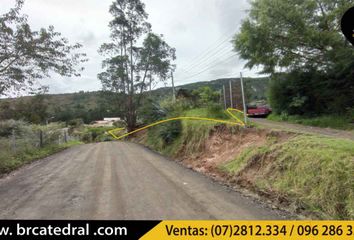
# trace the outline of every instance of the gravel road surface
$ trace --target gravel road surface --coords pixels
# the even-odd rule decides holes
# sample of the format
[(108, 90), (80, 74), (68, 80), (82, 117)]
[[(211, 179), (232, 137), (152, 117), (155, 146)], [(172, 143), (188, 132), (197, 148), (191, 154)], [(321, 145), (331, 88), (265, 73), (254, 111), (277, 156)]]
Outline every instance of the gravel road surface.
[(155, 153), (141, 146), (126, 142), (110, 142), (77, 146), (26, 166), (0, 179), (0, 219), (116, 219), (120, 220), (149, 219), (269, 219), (280, 219), (284, 218), (282, 213), (269, 209), (258, 203), (209, 179)]
[(354, 140), (354, 131), (347, 131), (328, 128), (324, 128), (308, 126), (303, 125), (284, 122), (280, 122), (272, 121), (267, 119), (259, 118), (251, 118), (250, 120), (258, 124), (263, 127), (267, 128), (283, 130), (288, 130), (302, 133), (315, 134), (338, 138), (343, 138), (347, 139)]

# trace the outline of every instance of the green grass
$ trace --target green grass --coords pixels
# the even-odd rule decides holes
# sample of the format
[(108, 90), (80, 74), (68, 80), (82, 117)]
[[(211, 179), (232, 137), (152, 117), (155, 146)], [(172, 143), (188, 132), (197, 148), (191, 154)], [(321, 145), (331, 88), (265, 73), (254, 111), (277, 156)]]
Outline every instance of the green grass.
[[(212, 118), (224, 120), (228, 120), (229, 118), (229, 116), (225, 114), (225, 111), (221, 109), (205, 108), (198, 108), (194, 109), (186, 111), (182, 114), (183, 116), (194, 117)], [(200, 121), (201, 124), (207, 123), (207, 121)]]
[(224, 165), (220, 166), (220, 169), (228, 172), (234, 174), (236, 174), (246, 166), (249, 161), (256, 156), (258, 156), (264, 154), (268, 151), (269, 151), (269, 146), (262, 146), (260, 147), (250, 147), (244, 150), (235, 160), (231, 161)]
[(280, 122), (283, 121), (305, 125), (309, 126), (313, 126), (327, 128), (331, 128), (345, 130), (353, 130), (354, 128), (354, 124), (350, 122), (354, 121), (347, 116), (343, 116), (331, 115), (314, 117), (310, 118), (311, 117), (305, 117), (297, 115), (279, 115), (271, 114), (268, 118), (269, 120), (278, 121)]
[[(324, 219), (354, 219), (354, 141), (309, 135), (291, 135), (289, 139), (280, 139), (276, 136), (268, 136), (265, 144), (258, 147), (251, 146), (246, 149), (236, 158), (232, 161), (219, 167), (230, 174), (241, 178), (247, 176), (255, 188), (264, 192), (268, 192), (276, 196), (284, 197), (301, 209), (305, 209)], [(170, 143), (166, 145), (160, 136), (160, 126), (150, 129), (147, 136), (147, 145), (167, 156), (173, 157), (184, 156), (191, 156), (203, 152), (204, 143), (218, 124), (213, 122), (204, 121), (182, 120), (181, 125), (181, 133)], [(220, 112), (213, 114), (206, 107), (183, 112), (183, 116), (191, 116), (224, 119), (229, 119), (227, 115), (222, 116)], [(169, 131), (169, 126), (162, 131)]]
[[(210, 135), (211, 131), (217, 126), (223, 124), (217, 122), (198, 120), (181, 120), (181, 131), (179, 135), (175, 138), (173, 142), (169, 144), (165, 144), (161, 138), (159, 134), (159, 130), (161, 130), (164, 126), (158, 126), (148, 130), (147, 145), (157, 151), (169, 156), (174, 157), (183, 152), (184, 154), (191, 155), (200, 151), (203, 149), (205, 141)], [(181, 116), (193, 117), (212, 118), (224, 120), (231, 120), (228, 115), (226, 115), (222, 109), (204, 108), (199, 108), (195, 109), (189, 110), (183, 112)], [(165, 131), (169, 131), (168, 127)]]
[(248, 164), (258, 164), (257, 167), (253, 166), (253, 168), (256, 172), (252, 177), (253, 184), (259, 189), (284, 196), (296, 203), (302, 208), (309, 210), (316, 213), (321, 217), (325, 219), (354, 219), (354, 142), (349, 140), (336, 139), (314, 136), (309, 136), (299, 135), (283, 143), (273, 144), (266, 144), (265, 146), (257, 148), (250, 148), (243, 152), (239, 157), (225, 165), (221, 167), (231, 174), (239, 174), (248, 170), (245, 166), (252, 167)]
[(103, 127), (96, 127), (88, 126), (84, 128), (80, 134), (80, 139), (86, 143), (95, 142), (113, 141), (113, 137), (107, 132), (109, 131), (118, 128), (116, 127), (107, 127), (101, 126)]
[(9, 151), (0, 151), (0, 174), (5, 174), (10, 172), (26, 164), (36, 160), (44, 158), (53, 154), (61, 151), (70, 147), (81, 144), (81, 142), (77, 141), (72, 141), (65, 144), (59, 145), (53, 145), (47, 146), (43, 148), (27, 148), (26, 150), (19, 152), (15, 154)]

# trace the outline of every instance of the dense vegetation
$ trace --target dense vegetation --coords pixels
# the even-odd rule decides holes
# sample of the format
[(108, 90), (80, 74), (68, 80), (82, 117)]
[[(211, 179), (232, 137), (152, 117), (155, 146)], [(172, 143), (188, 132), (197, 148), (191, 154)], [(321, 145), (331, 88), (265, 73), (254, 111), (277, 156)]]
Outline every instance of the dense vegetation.
[(255, 66), (263, 66), (263, 72), (271, 74), (272, 79), (269, 92), (269, 101), (276, 114), (304, 115), (311, 116), (326, 114), (334, 114), (348, 115), (354, 120), (353, 108), (354, 100), (354, 48), (343, 36), (339, 27), (341, 18), (346, 10), (354, 5), (354, 1), (302, 0), (295, 1), (289, 0), (253, 0), (251, 4), (251, 8), (248, 18), (244, 20), (240, 32), (235, 37), (234, 42), (235, 48), (242, 58), (248, 61), (247, 66), (251, 68)]
[(77, 51), (82, 46), (79, 44), (70, 45), (68, 40), (60, 35), (62, 34), (55, 31), (53, 26), (34, 31), (29, 24), (28, 16), (21, 13), (24, 4), (24, 0), (16, 0), (15, 6), (7, 12), (0, 16), (0, 96), (7, 95), (11, 93), (17, 93), (21, 91), (32, 90), (38, 90), (34, 88), (38, 84), (37, 80), (50, 76), (50, 71), (53, 71), (63, 76), (78, 76), (79, 72), (75, 67), (86, 60), (86, 55)]
[[(226, 163), (216, 163), (218, 168), (210, 171), (221, 171), (229, 177), (225, 179), (232, 179), (241, 185), (261, 193), (290, 206), (297, 211), (303, 211), (317, 217), (325, 219), (350, 219), (354, 218), (353, 165), (354, 149), (352, 140), (335, 139), (313, 135), (307, 135), (283, 132), (276, 132), (258, 129), (254, 130), (250, 129), (241, 130), (237, 127), (230, 126), (225, 128), (221, 124), (205, 121), (184, 120), (160, 125), (149, 129), (145, 135), (139, 137), (144, 144), (165, 155), (180, 159), (197, 159), (199, 155), (205, 157), (205, 152), (208, 151), (205, 147), (206, 142), (210, 141), (210, 136), (222, 135), (227, 131), (236, 132), (240, 139), (228, 146), (239, 149), (236, 156), (229, 156), (230, 160)], [(180, 116), (190, 116), (209, 117), (221, 119), (229, 119), (218, 103), (212, 100), (206, 104), (202, 99), (203, 93), (200, 89), (196, 100), (181, 98), (177, 102), (165, 101), (159, 106), (154, 106), (151, 111), (160, 113), (161, 118)], [(264, 139), (251, 146), (247, 140), (255, 141), (253, 135), (248, 136), (253, 130), (258, 136), (263, 135)], [(213, 148), (213, 159), (219, 154), (223, 155), (215, 144)]]
[(123, 109), (124, 118), (126, 122), (129, 131), (134, 130), (137, 124), (137, 111), (144, 95), (144, 91), (151, 90), (153, 84), (164, 81), (168, 78), (170, 71), (173, 71), (172, 61), (176, 58), (175, 53), (175, 49), (170, 47), (161, 35), (156, 34), (152, 32), (152, 27), (148, 20), (148, 15), (145, 9), (145, 4), (139, 0), (116, 0), (111, 5), (109, 11), (113, 19), (109, 22), (111, 42), (103, 44), (98, 51), (107, 58), (102, 63), (103, 72), (97, 75), (102, 83), (103, 89), (122, 94), (125, 98), (124, 102), (119, 102)]
[(73, 138), (68, 134), (64, 136), (63, 133), (63, 125), (55, 123), (43, 126), (44, 125), (33, 125), (20, 121), (9, 120), (7, 121), (0, 121), (0, 175), (12, 171), (25, 164), (35, 160), (43, 158), (69, 147), (80, 143), (77, 138)]
[[(215, 172), (221, 171), (228, 176), (227, 179), (232, 179), (245, 187), (258, 191), (291, 206), (297, 211), (304, 211), (314, 216), (325, 219), (350, 219), (354, 218), (353, 165), (354, 149), (352, 140), (335, 139), (313, 135), (307, 135), (283, 132), (278, 132), (256, 129), (247, 129), (243, 130), (233, 126), (225, 127), (218, 123), (203, 121), (183, 120), (160, 125), (150, 128), (147, 133), (139, 136), (140, 140), (149, 147), (165, 155), (180, 159), (192, 159), (196, 161), (200, 155), (205, 158), (204, 154), (208, 151), (205, 147), (206, 142), (210, 141), (211, 136), (224, 135), (224, 131), (237, 132), (239, 139), (231, 144), (230, 147), (239, 149), (236, 156), (231, 156), (227, 163), (217, 162)], [(147, 122), (156, 121), (161, 119), (179, 116), (193, 116), (223, 119), (229, 119), (215, 96), (219, 93), (206, 86), (193, 91), (190, 95), (178, 98), (176, 102), (169, 100), (162, 101), (159, 105), (153, 104), (146, 108), (145, 113), (151, 113), (144, 116), (153, 116), (156, 118), (148, 118)], [(215, 143), (213, 147), (213, 159), (219, 154), (222, 155)], [(247, 136), (249, 133), (258, 132), (256, 139), (263, 135), (263, 140), (258, 141), (254, 140), (254, 135)], [(251, 138), (251, 142), (256, 141), (256, 145), (245, 142)]]
[[(76, 119), (82, 119), (84, 123), (88, 124), (94, 121), (102, 119), (105, 117), (120, 117), (124, 119), (123, 109), (122, 104), (124, 101), (123, 95), (115, 93), (103, 91), (97, 92), (81, 92), (69, 94), (42, 94), (14, 99), (4, 99), (0, 100), (0, 120), (12, 119), (23, 120), (36, 124), (46, 123), (46, 121), (53, 122), (58, 121), (67, 123), (71, 120)], [(268, 78), (246, 78), (245, 82), (248, 101), (266, 100), (265, 94), (268, 84)], [(219, 92), (224, 85), (228, 84), (229, 79), (221, 79), (208, 82), (200, 82), (176, 87), (177, 91), (183, 89), (190, 91), (201, 89), (203, 87), (209, 87), (213, 90)], [(167, 87), (154, 90), (150, 92), (146, 92), (143, 101), (142, 106), (151, 105), (150, 102), (156, 104), (172, 95), (172, 87)], [(144, 108), (138, 109), (139, 119), (147, 118)]]
[(56, 122), (56, 121), (69, 123), (72, 120), (77, 119), (81, 119), (84, 123), (88, 124), (96, 120), (100, 120), (106, 117), (121, 117), (121, 110), (119, 104), (114, 104), (120, 96), (109, 92), (77, 92), (79, 93), (67, 94), (49, 95), (49, 94), (18, 98), (16, 99), (6, 99), (0, 100), (0, 120), (12, 119), (19, 120), (21, 119), (34, 124), (43, 124), (47, 121), (52, 122)]
[[(147, 139), (147, 144), (154, 149), (162, 152), (170, 156), (175, 156), (176, 153), (181, 153), (181, 151), (185, 151), (192, 155), (194, 151), (200, 150), (204, 141), (208, 138), (211, 130), (216, 126), (221, 124), (209, 121), (191, 120), (181, 120), (159, 125), (148, 130)], [(160, 116), (160, 119), (148, 119), (149, 121), (153, 120), (155, 121), (163, 119), (183, 116), (190, 117), (196, 117), (220, 119), (222, 120), (229, 119), (230, 121), (230, 117), (226, 115), (220, 101), (220, 96), (218, 91), (214, 91), (208, 87), (202, 87), (193, 91), (188, 97), (180, 96), (175, 102), (169, 99), (162, 101), (160, 105), (154, 105), (153, 109), (147, 106), (147, 111), (151, 111), (154, 116)]]

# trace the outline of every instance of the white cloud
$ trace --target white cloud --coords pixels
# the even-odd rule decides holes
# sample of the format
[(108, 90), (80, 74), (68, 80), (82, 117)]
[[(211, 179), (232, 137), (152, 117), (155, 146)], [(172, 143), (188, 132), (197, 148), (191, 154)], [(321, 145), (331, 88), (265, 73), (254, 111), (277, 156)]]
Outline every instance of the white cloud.
[[(223, 63), (222, 59), (231, 55), (232, 46), (229, 39), (238, 29), (249, 5), (246, 0), (143, 0), (146, 5), (146, 10), (149, 15), (149, 20), (155, 32), (164, 35), (167, 42), (177, 50), (177, 61), (176, 84), (178, 85), (189, 82), (211, 80), (241, 72), (243, 63), (236, 56)], [(87, 53), (90, 60), (85, 65), (86, 69), (80, 78), (65, 78), (53, 74), (51, 79), (47, 79), (42, 82), (49, 85), (51, 92), (72, 92), (82, 90), (97, 90), (101, 88), (100, 83), (96, 76), (101, 70), (102, 57), (96, 51), (102, 43), (109, 41), (109, 33), (108, 22), (112, 19), (108, 11), (112, 0), (26, 0), (23, 12), (29, 15), (29, 20), (33, 29), (54, 25), (56, 30), (60, 32), (73, 43), (78, 42), (84, 45), (82, 51)], [(15, 0), (1, 0), (0, 14), (4, 12), (14, 5)], [(206, 55), (203, 61), (198, 61), (197, 57), (216, 46), (222, 40), (226, 41), (212, 54)], [(209, 67), (212, 68), (192, 78), (187, 78)], [(255, 71), (248, 71), (245, 76), (256, 76)], [(182, 69), (196, 66), (187, 73)]]

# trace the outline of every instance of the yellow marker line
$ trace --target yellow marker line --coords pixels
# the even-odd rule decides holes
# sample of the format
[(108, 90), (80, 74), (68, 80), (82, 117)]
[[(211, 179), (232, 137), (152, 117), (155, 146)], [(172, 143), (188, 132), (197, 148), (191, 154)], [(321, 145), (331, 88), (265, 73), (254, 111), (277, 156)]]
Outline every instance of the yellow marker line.
[(231, 111), (235, 111), (244, 114), (243, 112), (237, 109), (229, 108), (225, 111), (229, 116), (235, 120), (236, 121), (231, 121), (216, 119), (211, 118), (195, 117), (179, 117), (162, 120), (151, 124), (146, 126), (130, 132), (122, 135), (120, 136), (116, 136), (113, 132), (125, 130), (125, 128), (119, 128), (108, 131), (108, 133), (112, 135), (115, 139), (119, 140), (130, 135), (149, 128), (160, 124), (172, 121), (183, 120), (196, 120), (209, 121), (233, 125), (245, 126), (245, 123), (235, 116)]

